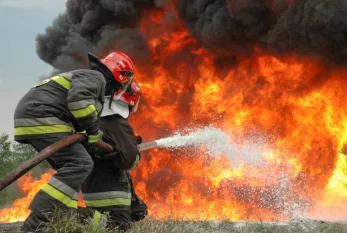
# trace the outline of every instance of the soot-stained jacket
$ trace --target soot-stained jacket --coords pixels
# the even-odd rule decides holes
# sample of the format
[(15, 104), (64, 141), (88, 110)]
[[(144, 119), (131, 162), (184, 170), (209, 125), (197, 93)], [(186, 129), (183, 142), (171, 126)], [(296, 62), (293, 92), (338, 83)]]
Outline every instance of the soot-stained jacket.
[(139, 161), (140, 157), (139, 151), (137, 145), (137, 139), (132, 128), (126, 119), (117, 114), (109, 115), (110, 116), (101, 117), (98, 124), (100, 129), (103, 133), (102, 139), (107, 143), (113, 146), (116, 153), (110, 158), (113, 162), (113, 166), (120, 169), (128, 170), (132, 169), (136, 167)]
[(134, 215), (139, 214), (136, 208), (140, 208), (140, 215), (146, 214), (147, 207), (143, 202), (139, 202), (134, 190), (130, 176), (127, 170), (129, 170), (136, 167), (140, 159), (137, 144), (137, 139), (134, 134), (133, 130), (126, 119), (117, 114), (113, 114), (108, 116), (102, 116), (99, 120), (99, 127), (103, 134), (102, 140), (114, 147), (114, 153), (107, 154), (93, 145), (86, 144), (87, 149), (94, 159), (94, 166), (92, 171), (88, 177), (84, 182), (82, 186), (82, 192), (85, 203), (88, 208), (96, 209), (102, 212), (109, 212), (114, 221), (120, 224), (131, 222), (132, 214), (132, 198), (136, 205), (134, 211)]
[(19, 101), (14, 114), (15, 140), (17, 141), (24, 142), (28, 139), (44, 137), (57, 134), (70, 134), (88, 129), (98, 128), (97, 123), (98, 117), (101, 113), (104, 100), (105, 88), (105, 78), (99, 71), (83, 69), (63, 73), (43, 81), (34, 87)]

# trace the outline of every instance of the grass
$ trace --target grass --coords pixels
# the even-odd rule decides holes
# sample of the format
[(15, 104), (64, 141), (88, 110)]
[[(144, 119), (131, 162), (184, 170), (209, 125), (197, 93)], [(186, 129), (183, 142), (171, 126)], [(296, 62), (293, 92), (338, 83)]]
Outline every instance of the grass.
[(304, 224), (291, 223), (280, 225), (281, 224), (258, 223), (234, 223), (226, 221), (218, 222), (198, 222), (176, 221), (171, 220), (167, 221), (156, 221), (148, 219), (133, 225), (133, 233), (212, 233), (210, 232), (217, 233), (347, 233), (347, 225), (340, 223), (331, 223), (323, 222), (314, 226), (309, 226), (312, 224)]
[[(133, 233), (212, 233), (210, 232), (217, 233), (347, 233), (347, 224), (326, 222), (311, 220), (300, 220), (290, 221), (285, 224), (257, 223), (253, 222), (235, 223), (227, 221), (177, 221), (171, 220), (163, 221), (153, 220), (148, 218), (133, 224)], [(82, 222), (76, 215), (64, 214), (58, 211), (52, 218), (49, 224), (45, 225), (42, 232), (49, 233), (90, 233), (94, 232), (101, 233), (118, 233), (118, 231), (114, 229), (110, 229), (100, 228), (95, 231), (93, 229), (90, 221), (86, 221)], [(0, 227), (0, 233), (19, 232), (19, 225), (12, 224), (12, 226)]]

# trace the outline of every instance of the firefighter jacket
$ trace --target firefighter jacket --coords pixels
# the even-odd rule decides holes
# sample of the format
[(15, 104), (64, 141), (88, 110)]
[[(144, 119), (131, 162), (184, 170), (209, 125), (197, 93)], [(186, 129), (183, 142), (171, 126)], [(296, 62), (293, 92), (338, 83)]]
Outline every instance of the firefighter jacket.
[(132, 128), (126, 119), (117, 114), (100, 118), (99, 125), (100, 130), (103, 132), (102, 140), (113, 146), (115, 152), (117, 152), (113, 157), (112, 155), (113, 165), (117, 168), (127, 170), (134, 169), (137, 165), (140, 159), (139, 151), (137, 145), (137, 139)]
[(105, 160), (96, 158), (94, 153), (92, 152), (91, 145), (86, 145), (89, 152), (93, 155), (94, 161), (94, 166), (92, 171), (82, 186), (83, 197), (87, 207), (96, 209), (102, 211), (121, 211), (122, 209), (129, 212), (129, 216), (126, 217), (130, 219), (130, 208), (132, 197), (131, 179), (129, 181), (128, 172), (122, 169), (130, 169), (138, 164), (139, 158), (139, 151), (137, 145), (137, 141), (132, 128), (126, 119), (117, 114), (99, 118), (99, 127), (103, 134), (102, 140), (112, 145), (117, 154)]
[(106, 81), (104, 77), (100, 72), (93, 70), (76, 70), (60, 74), (44, 81), (35, 86), (19, 101), (14, 114), (15, 140), (20, 142), (24, 142), (28, 139), (40, 138), (58, 134), (70, 134), (88, 129), (97, 128), (97, 123), (98, 115), (101, 113), (104, 100), (105, 86)]

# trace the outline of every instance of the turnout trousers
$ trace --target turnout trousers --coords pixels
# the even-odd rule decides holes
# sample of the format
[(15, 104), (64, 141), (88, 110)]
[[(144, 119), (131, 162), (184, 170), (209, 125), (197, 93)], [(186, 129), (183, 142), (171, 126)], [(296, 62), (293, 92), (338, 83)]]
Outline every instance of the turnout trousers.
[[(76, 143), (67, 147), (63, 148), (49, 157), (47, 160), (53, 168), (57, 171), (51, 178), (48, 183), (43, 186), (34, 197), (28, 208), (32, 211), (25, 221), (21, 229), (25, 231), (27, 230), (31, 231), (39, 228), (40, 224), (48, 221), (48, 214), (53, 211), (57, 207), (64, 211), (77, 211), (78, 194), (84, 181), (92, 170), (93, 166), (93, 160), (81, 143)], [(47, 137), (36, 139), (29, 139), (28, 141), (38, 152), (69, 135), (58, 134), (60, 135), (47, 135)]]
[(121, 169), (115, 168), (112, 162), (104, 160), (94, 159), (94, 167), (91, 173), (83, 184), (82, 189), (83, 196), (86, 206), (86, 207), (97, 210), (102, 213), (107, 213), (109, 216), (108, 227), (116, 228), (122, 231), (126, 231), (131, 229), (131, 224), (132, 222), (141, 220), (147, 213), (147, 207), (136, 195), (133, 188), (130, 175), (127, 171)]

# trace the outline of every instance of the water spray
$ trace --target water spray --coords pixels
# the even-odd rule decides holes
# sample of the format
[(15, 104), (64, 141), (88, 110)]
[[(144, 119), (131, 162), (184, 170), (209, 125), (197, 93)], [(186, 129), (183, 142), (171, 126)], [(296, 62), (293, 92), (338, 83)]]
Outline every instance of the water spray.
[[(143, 151), (158, 147), (159, 148), (176, 148), (186, 146), (199, 146), (203, 145), (208, 149), (207, 153), (217, 154), (225, 152), (228, 147), (230, 140), (229, 136), (225, 135), (221, 130), (211, 127), (205, 127), (203, 130), (192, 131), (192, 130), (185, 135), (177, 133), (174, 136), (144, 143), (138, 145), (139, 151)], [(78, 142), (84, 141), (87, 137), (83, 134), (74, 134), (51, 145), (35, 155), (34, 157), (26, 161), (14, 170), (8, 174), (4, 178), (0, 179), (0, 191), (5, 188), (34, 167), (54, 153), (62, 148)], [(101, 141), (95, 143), (106, 152), (110, 152), (114, 149), (109, 145)]]
[(206, 127), (201, 129), (190, 129), (185, 133), (177, 133), (170, 137), (163, 138), (161, 139), (143, 143), (138, 145), (140, 152), (143, 151), (154, 148), (165, 148), (178, 149), (181, 147), (193, 147), (198, 148), (202, 147), (206, 148), (206, 153), (210, 155), (216, 155), (229, 152), (231, 151), (230, 136), (226, 135), (224, 132), (219, 129), (215, 128), (211, 126)]

